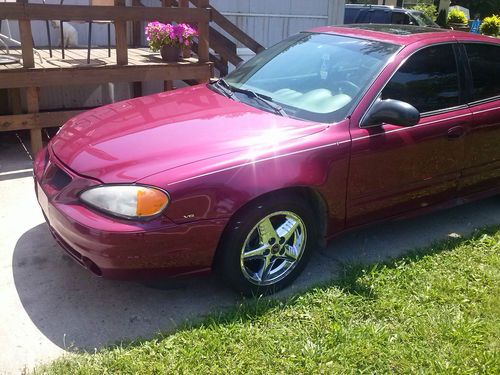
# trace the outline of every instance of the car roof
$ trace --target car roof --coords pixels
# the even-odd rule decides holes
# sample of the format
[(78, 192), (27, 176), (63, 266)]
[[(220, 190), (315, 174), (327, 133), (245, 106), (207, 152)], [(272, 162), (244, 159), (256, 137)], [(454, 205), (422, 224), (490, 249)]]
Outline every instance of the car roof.
[(345, 6), (346, 8), (365, 9), (383, 9), (395, 11), (407, 11), (410, 9), (397, 7), (386, 5), (370, 4), (364, 5), (366, 4), (346, 4)]
[(422, 13), (422, 12), (414, 9), (404, 8), (387, 5), (369, 4), (346, 4), (346, 9), (368, 9), (366, 10), (375, 9), (379, 9), (386, 10), (394, 12), (405, 13), (409, 12), (410, 13)]
[(493, 43), (500, 43), (499, 39), (466, 32), (457, 31), (439, 28), (423, 27), (408, 25), (382, 24), (351, 24), (353, 25), (330, 26), (326, 26), (313, 29), (308, 31), (319, 33), (324, 33), (353, 36), (359, 38), (397, 44), (404, 46), (423, 41), (428, 41), (432, 39), (467, 40), (479, 41)]

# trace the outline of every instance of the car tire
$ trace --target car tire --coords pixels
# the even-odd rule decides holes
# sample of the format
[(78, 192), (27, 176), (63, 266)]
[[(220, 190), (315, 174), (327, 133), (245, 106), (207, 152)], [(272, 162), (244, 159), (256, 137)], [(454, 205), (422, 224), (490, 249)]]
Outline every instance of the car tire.
[(248, 296), (267, 295), (282, 289), (288, 285), (301, 273), (308, 261), (312, 251), (318, 242), (318, 232), (314, 212), (306, 199), (300, 195), (290, 194), (268, 196), (251, 203), (236, 214), (230, 221), (224, 233), (219, 246), (214, 266), (217, 273), (227, 285), (244, 295)]

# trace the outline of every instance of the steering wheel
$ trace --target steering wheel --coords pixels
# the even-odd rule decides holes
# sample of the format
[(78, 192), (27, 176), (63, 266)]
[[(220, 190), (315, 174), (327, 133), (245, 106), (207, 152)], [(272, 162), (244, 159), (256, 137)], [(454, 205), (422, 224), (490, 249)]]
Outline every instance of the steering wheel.
[(356, 96), (361, 90), (361, 88), (352, 82), (347, 80), (339, 80), (341, 81), (336, 81), (333, 83), (334, 87), (340, 90), (342, 90), (342, 93), (346, 94), (352, 97)]

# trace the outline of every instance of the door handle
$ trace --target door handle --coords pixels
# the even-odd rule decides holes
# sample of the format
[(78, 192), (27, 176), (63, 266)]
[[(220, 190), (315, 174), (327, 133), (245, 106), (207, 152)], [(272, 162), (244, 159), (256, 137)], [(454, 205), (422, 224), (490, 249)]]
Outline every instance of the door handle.
[(453, 140), (461, 138), (465, 133), (465, 130), (463, 126), (454, 126), (448, 130), (447, 135), (449, 140)]

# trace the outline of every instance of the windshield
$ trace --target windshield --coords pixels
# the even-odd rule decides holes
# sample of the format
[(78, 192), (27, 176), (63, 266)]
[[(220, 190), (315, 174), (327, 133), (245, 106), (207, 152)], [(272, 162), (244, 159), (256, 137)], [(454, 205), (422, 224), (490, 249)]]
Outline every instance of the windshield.
[(318, 122), (337, 122), (346, 117), (357, 101), (391, 56), (399, 49), (397, 45), (330, 34), (303, 33), (294, 36), (260, 53), (227, 76), (224, 83), (236, 92), (238, 99), (265, 110), (271, 110), (250, 95), (245, 95), (243, 90), (251, 91), (280, 106), (285, 114), (291, 117)]
[(419, 26), (426, 26), (435, 27), (439, 27), (435, 22), (431, 20), (428, 16), (421, 12), (415, 11), (414, 11), (411, 13), (416, 20), (417, 20)]

